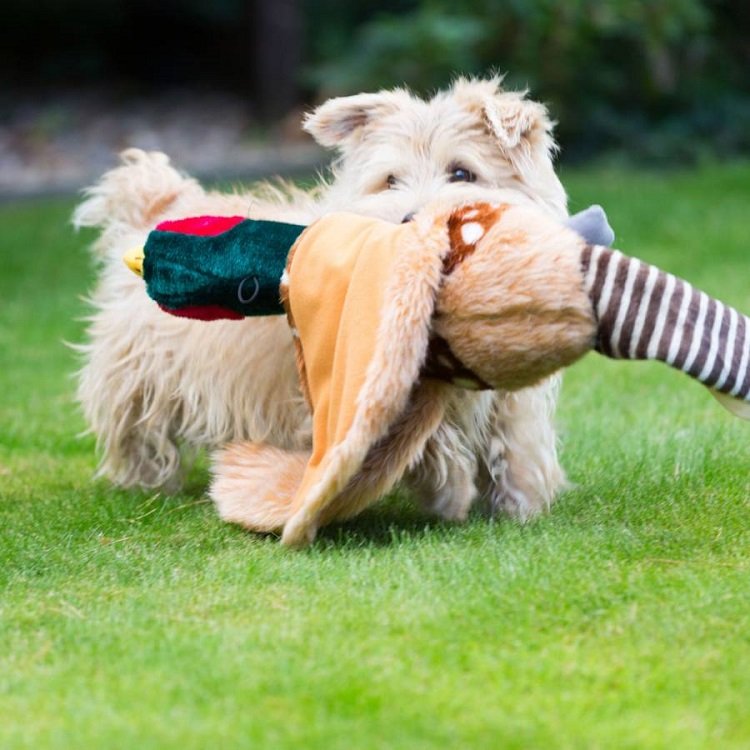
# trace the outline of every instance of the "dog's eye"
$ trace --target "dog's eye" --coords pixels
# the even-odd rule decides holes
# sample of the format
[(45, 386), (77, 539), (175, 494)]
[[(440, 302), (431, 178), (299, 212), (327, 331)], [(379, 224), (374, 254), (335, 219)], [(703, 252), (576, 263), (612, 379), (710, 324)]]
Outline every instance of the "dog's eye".
[(386, 185), (388, 189), (395, 187), (397, 183), (397, 179), (394, 175), (390, 174), (389, 174), (386, 179)]
[(460, 166), (452, 166), (449, 171), (449, 182), (467, 182), (471, 183), (476, 181), (476, 176), (472, 171)]

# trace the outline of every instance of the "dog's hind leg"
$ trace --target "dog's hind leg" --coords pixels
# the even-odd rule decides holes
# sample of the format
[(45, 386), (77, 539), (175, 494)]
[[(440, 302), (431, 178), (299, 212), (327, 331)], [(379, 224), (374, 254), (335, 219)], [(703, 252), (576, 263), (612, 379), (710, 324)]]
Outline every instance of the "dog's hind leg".
[(96, 436), (103, 456), (99, 472), (121, 485), (174, 486), (179, 483), (180, 452), (175, 440), (175, 431), (181, 417), (181, 407), (174, 395), (177, 383), (169, 352), (158, 332), (184, 326), (182, 321), (161, 323), (160, 317), (167, 318), (146, 296), (142, 282), (125, 268), (121, 255), (131, 246), (143, 242), (147, 231), (177, 200), (200, 200), (204, 193), (198, 184), (171, 167), (166, 155), (131, 149), (121, 155), (122, 164), (106, 173), (98, 184), (88, 190), (84, 201), (76, 210), (73, 219), (75, 226), (99, 228), (100, 235), (95, 244), (98, 258), (103, 261), (101, 279), (91, 301), (95, 308), (88, 330), (89, 342), (77, 348), (85, 360), (79, 375), (78, 396), (90, 429)]

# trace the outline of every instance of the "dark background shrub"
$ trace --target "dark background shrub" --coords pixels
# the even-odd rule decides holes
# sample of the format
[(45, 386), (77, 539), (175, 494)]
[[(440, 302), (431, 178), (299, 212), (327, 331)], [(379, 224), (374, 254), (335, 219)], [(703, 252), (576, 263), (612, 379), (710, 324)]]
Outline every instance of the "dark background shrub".
[(745, 0), (323, 0), (65, 0), (5, 0), (0, 36), (0, 85), (7, 101), (20, 95), (48, 96), (64, 87), (98, 87), (124, 95), (181, 87), (228, 90), (252, 102), (259, 118), (271, 122), (293, 109), (328, 96), (404, 84), (425, 94), (445, 84), (457, 73), (508, 72), (508, 86), (529, 87), (535, 96), (547, 102), (559, 124), (558, 133), (568, 156), (582, 158), (616, 149), (650, 161), (683, 162), (707, 153), (729, 155), (750, 151), (750, 4)]

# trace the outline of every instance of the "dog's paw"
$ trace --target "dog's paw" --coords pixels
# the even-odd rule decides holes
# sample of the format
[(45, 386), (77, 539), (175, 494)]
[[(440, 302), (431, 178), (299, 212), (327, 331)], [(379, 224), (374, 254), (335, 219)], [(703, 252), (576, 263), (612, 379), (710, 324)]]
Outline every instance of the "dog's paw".
[(457, 493), (455, 490), (446, 488), (436, 493), (431, 502), (427, 505), (427, 509), (432, 513), (445, 521), (454, 522), (462, 522), (467, 519), (469, 512), (477, 493), (472, 484), (471, 490)]
[(547, 508), (549, 504), (547, 499), (531, 492), (523, 487), (516, 477), (503, 448), (502, 441), (496, 438), (491, 441), (489, 463), (490, 482), (486, 493), (490, 514), (504, 513), (514, 518), (524, 521), (538, 514)]
[(421, 493), (421, 502), (426, 511), (444, 520), (452, 522), (461, 522), (465, 521), (478, 494), (472, 472), (462, 468), (453, 467), (448, 472), (445, 483), (441, 486)]

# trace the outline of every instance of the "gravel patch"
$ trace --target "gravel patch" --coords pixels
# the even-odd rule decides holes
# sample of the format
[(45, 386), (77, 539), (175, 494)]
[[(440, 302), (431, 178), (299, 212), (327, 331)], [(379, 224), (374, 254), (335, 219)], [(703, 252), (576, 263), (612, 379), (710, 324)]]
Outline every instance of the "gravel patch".
[(302, 112), (292, 113), (271, 132), (260, 130), (249, 107), (237, 97), (212, 93), (176, 91), (157, 97), (125, 97), (93, 92), (59, 92), (52, 96), (8, 100), (0, 102), (0, 199), (74, 192), (92, 183), (105, 171), (116, 164), (118, 152), (131, 146), (167, 152), (176, 166), (204, 179), (256, 179), (273, 175), (305, 174), (323, 166), (328, 161), (325, 154), (299, 128)]

